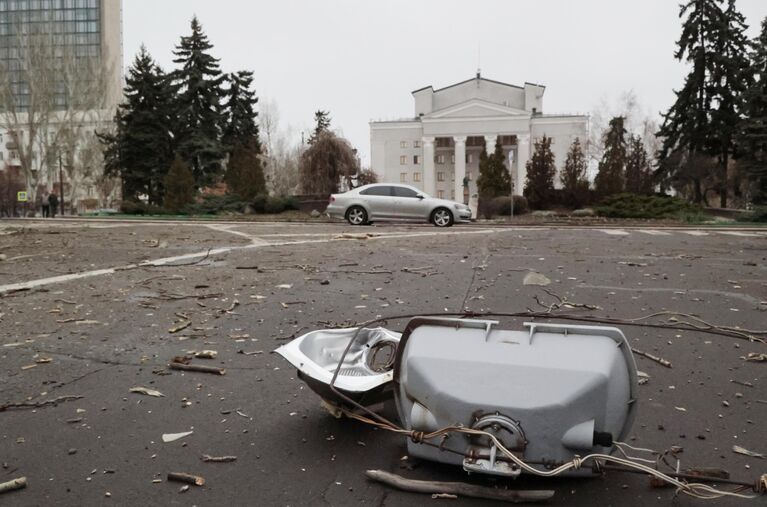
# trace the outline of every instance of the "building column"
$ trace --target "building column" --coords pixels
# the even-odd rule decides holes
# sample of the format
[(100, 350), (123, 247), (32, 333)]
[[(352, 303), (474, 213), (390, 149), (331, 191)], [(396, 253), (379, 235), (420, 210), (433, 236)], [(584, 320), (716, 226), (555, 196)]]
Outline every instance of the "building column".
[(466, 136), (453, 136), (455, 162), (454, 166), (455, 178), (454, 184), (455, 196), (454, 200), (462, 203), (467, 204), (464, 200), (464, 180), (466, 176)]
[(496, 135), (484, 135), (485, 140), (485, 144), (486, 152), (488, 156), (493, 154), (494, 152), (498, 136)]
[(424, 192), (433, 197), (436, 196), (436, 182), (435, 163), (434, 159), (435, 155), (434, 145), (435, 137), (422, 137), (423, 147), (423, 180)]
[(526, 166), (530, 156), (530, 134), (517, 135), (517, 152), (516, 156), (517, 172), (517, 182), (515, 186), (516, 195), (523, 195), (524, 188), (526, 181), (526, 177), (527, 171)]

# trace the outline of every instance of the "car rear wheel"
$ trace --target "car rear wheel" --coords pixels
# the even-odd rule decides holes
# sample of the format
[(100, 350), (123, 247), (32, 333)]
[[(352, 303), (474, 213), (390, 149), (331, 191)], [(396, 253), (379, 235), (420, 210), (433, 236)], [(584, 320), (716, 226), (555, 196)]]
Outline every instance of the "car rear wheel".
[(346, 215), (346, 220), (352, 225), (358, 226), (367, 223), (367, 213), (363, 207), (359, 206), (352, 206), (347, 210)]
[(453, 225), (454, 221), (453, 215), (451, 211), (446, 208), (437, 208), (432, 214), (431, 218), (431, 222), (437, 227), (449, 227)]

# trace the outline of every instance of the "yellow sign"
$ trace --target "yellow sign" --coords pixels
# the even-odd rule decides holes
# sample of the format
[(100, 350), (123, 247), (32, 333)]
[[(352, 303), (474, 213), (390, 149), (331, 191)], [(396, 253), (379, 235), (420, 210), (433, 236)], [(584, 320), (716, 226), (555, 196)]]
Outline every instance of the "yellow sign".
[(21, 191), (17, 193), (17, 201), (20, 202), (28, 202), (28, 192), (24, 191)]

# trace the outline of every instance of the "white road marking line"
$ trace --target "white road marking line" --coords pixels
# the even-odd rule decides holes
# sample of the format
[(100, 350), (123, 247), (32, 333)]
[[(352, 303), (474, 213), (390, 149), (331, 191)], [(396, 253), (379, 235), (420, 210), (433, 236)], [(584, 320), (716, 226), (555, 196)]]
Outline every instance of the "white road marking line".
[(609, 235), (619, 236), (623, 236), (631, 234), (623, 230), (617, 229), (601, 229), (602, 232)]
[(693, 236), (707, 236), (710, 234), (709, 233), (701, 231), (696, 231), (692, 230), (690, 231), (678, 231), (684, 234), (685, 234)]
[(758, 237), (759, 235), (755, 233), (744, 232), (734, 231), (716, 231), (716, 233), (723, 235), (735, 236), (740, 237)]
[(641, 229), (636, 231), (638, 232), (655, 236), (667, 236), (671, 235), (670, 233), (662, 231), (657, 230), (653, 230)]
[[(326, 243), (342, 241), (355, 241), (354, 239), (335, 237), (320, 239), (267, 243), (256, 239), (250, 245), (221, 247), (209, 250), (170, 257), (110, 268), (101, 269), (11, 284), (0, 286), (0, 294), (23, 290), (27, 290), (39, 287), (99, 276), (107, 275), (143, 267), (160, 266), (172, 266), (175, 262), (192, 260), (215, 256), (235, 251), (241, 251), (267, 247)], [(471, 231), (408, 233), (369, 237), (363, 240), (356, 241), (373, 241), (383, 239), (397, 239), (434, 236), (439, 235), (470, 234), (474, 235), (489, 234), (497, 234), (511, 230), (485, 229)]]

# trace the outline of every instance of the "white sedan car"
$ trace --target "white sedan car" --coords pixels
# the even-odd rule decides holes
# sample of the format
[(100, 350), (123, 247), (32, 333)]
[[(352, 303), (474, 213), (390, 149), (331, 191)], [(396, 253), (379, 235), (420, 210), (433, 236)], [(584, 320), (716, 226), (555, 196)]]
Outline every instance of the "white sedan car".
[(399, 184), (372, 184), (360, 187), (344, 193), (331, 195), (326, 212), (329, 217), (346, 219), (351, 225), (363, 225), (380, 220), (420, 220), (429, 222), (438, 227), (449, 227), (456, 223), (470, 221), (472, 213), (468, 206), (452, 201), (434, 198), (411, 186)]

